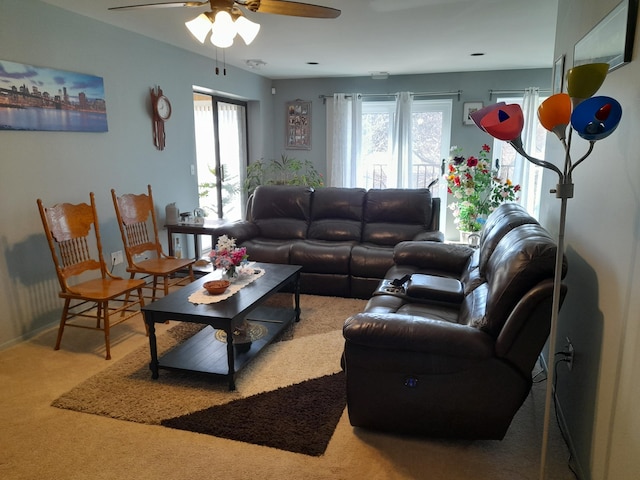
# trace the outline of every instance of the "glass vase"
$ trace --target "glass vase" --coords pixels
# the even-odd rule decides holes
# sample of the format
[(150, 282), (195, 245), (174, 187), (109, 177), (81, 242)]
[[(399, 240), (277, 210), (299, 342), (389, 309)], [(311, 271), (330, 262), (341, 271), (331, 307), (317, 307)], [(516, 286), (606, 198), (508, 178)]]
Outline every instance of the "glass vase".
[(238, 278), (238, 273), (235, 266), (230, 266), (224, 271), (223, 275), (223, 279), (227, 279), (230, 283), (234, 283)]

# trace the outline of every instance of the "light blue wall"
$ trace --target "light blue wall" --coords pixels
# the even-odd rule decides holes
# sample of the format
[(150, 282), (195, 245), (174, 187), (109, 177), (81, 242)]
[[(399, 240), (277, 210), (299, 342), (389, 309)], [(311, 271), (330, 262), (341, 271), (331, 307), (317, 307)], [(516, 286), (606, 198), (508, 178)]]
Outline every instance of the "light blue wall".
[[(96, 194), (105, 254), (122, 248), (110, 194), (111, 187), (120, 193), (145, 191), (147, 184), (152, 184), (160, 221), (164, 220), (164, 205), (174, 201), (184, 212), (197, 206), (197, 181), (189, 168), (195, 161), (192, 90), (193, 85), (239, 96), (250, 101), (252, 135), (249, 148), (257, 157), (273, 151), (273, 111), (270, 81), (243, 70), (228, 67), (226, 76), (215, 76), (213, 61), (130, 32), (112, 27), (36, 1), (0, 0), (0, 59), (96, 75), (104, 78), (109, 130), (105, 133), (45, 132), (20, 132), (0, 131), (0, 226), (0, 348), (58, 321), (61, 304), (57, 296), (58, 286), (36, 206), (38, 196), (48, 205), (59, 202), (88, 202), (90, 190)], [(160, 152), (153, 147), (150, 114), (149, 89), (159, 84), (172, 103), (173, 113), (166, 125), (166, 149)], [(119, 265), (114, 273), (125, 274)]]

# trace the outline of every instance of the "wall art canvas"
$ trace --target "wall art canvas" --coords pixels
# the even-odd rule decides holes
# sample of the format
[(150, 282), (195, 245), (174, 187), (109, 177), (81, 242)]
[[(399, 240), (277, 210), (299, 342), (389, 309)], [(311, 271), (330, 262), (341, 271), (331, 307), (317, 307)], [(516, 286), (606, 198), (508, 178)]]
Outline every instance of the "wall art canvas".
[(106, 106), (103, 79), (97, 76), (0, 60), (0, 130), (104, 132), (108, 131)]

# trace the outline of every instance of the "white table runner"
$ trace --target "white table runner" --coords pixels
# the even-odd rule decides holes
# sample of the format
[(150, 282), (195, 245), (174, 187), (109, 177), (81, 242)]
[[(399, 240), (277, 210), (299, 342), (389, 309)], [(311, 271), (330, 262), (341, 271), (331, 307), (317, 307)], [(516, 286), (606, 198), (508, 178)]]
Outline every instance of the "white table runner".
[[(232, 283), (230, 285), (224, 293), (216, 295), (209, 294), (204, 288), (195, 292), (188, 297), (189, 302), (196, 304), (207, 304), (216, 303), (226, 299), (238, 292), (240, 290), (265, 274), (265, 269), (259, 269), (247, 268), (245, 267), (236, 280)], [(222, 272), (220, 272), (220, 279), (222, 275)]]

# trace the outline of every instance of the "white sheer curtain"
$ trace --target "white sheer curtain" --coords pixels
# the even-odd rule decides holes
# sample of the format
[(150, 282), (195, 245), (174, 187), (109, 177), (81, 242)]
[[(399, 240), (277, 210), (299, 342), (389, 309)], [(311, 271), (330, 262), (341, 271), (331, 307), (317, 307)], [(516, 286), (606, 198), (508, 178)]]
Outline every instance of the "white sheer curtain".
[(413, 96), (410, 92), (398, 92), (396, 99), (396, 107), (394, 120), (393, 143), (393, 158), (397, 163), (397, 188), (411, 188), (412, 158), (412, 142), (411, 119)]
[[(537, 203), (535, 199), (540, 195), (530, 190), (536, 188), (539, 183), (533, 179), (540, 168), (534, 165), (523, 157), (517, 154), (515, 165), (513, 183), (521, 185), (522, 189), (520, 197), (521, 199), (520, 203), (530, 212), (536, 215)], [(536, 136), (538, 124), (537, 115), (537, 111), (539, 103), (539, 88), (535, 87), (525, 88), (522, 104), (522, 108), (524, 116), (524, 127), (522, 133), (522, 139), (525, 152), (536, 155)]]
[(327, 103), (327, 185), (338, 187), (355, 187), (357, 178), (357, 160), (360, 154), (362, 103), (362, 96), (357, 93), (348, 94), (338, 93), (333, 95), (333, 101)]
[[(211, 99), (205, 100), (194, 100), (194, 112), (196, 145), (196, 155), (198, 178), (198, 183), (208, 183), (215, 184), (216, 180), (215, 174), (209, 170), (216, 167), (216, 157), (214, 127), (212, 105)], [(203, 207), (201, 198), (200, 206)]]

